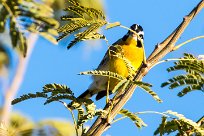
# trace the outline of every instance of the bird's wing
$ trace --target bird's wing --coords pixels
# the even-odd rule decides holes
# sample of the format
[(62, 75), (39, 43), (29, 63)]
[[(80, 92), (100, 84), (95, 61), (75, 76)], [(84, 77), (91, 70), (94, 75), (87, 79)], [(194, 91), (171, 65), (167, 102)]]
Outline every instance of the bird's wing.
[(110, 59), (109, 53), (110, 54), (114, 54), (120, 51), (121, 47), (121, 45), (125, 44), (124, 43), (121, 38), (120, 40), (119, 38), (119, 40), (115, 42), (112, 46), (109, 47), (109, 51), (108, 49), (105, 55), (99, 65), (97, 69), (95, 70), (108, 70), (106, 68), (108, 63)]

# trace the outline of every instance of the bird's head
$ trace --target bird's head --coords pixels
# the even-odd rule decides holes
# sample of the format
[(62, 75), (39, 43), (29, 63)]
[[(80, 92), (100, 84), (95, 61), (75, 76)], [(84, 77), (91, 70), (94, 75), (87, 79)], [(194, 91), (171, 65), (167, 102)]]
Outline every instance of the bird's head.
[(144, 34), (142, 26), (137, 24), (134, 24), (129, 28), (134, 31), (130, 31), (130, 29), (128, 32), (123, 38), (124, 41), (128, 40), (132, 39), (130, 40), (135, 40), (137, 43), (137, 47), (142, 47), (142, 43), (140, 42), (143, 42), (144, 38)]

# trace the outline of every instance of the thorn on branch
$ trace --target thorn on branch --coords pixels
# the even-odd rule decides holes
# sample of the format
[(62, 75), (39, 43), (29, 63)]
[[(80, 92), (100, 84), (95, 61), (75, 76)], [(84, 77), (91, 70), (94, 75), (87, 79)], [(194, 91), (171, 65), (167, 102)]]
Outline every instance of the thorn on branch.
[(155, 49), (157, 49), (161, 47), (160, 45), (162, 44), (158, 43), (157, 44), (155, 47)]
[(183, 18), (184, 21), (187, 20), (188, 16), (187, 18), (187, 15), (184, 17)]

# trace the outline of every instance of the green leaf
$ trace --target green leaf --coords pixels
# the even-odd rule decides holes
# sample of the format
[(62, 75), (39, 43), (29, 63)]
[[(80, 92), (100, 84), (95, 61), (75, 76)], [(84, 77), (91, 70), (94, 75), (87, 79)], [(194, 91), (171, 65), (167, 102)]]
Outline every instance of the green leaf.
[(140, 128), (147, 126), (143, 121), (143, 120), (133, 113), (128, 111), (129, 110), (123, 109), (121, 109), (119, 113), (120, 114), (121, 114), (126, 117), (127, 117), (132, 120), (137, 127)]
[(110, 29), (121, 25), (120, 22), (113, 22), (115, 23), (111, 23), (107, 24), (106, 29)]
[(6, 1), (2, 1), (2, 7), (0, 10), (1, 15), (0, 16), (0, 32), (4, 32), (6, 22), (9, 22), (9, 28), (12, 46), (19, 49), (23, 56), (26, 56), (27, 49), (26, 38), (24, 34), (26, 32), (30, 32), (39, 34), (54, 43), (56, 43), (55, 37), (53, 36), (58, 36), (58, 34), (56, 30), (59, 26), (59, 23), (54, 19), (53, 18), (53, 10), (47, 5), (43, 3), (39, 3), (33, 0), (8, 0)]
[(152, 85), (151, 84), (140, 81), (132, 81), (133, 83), (139, 86), (141, 86), (152, 87)]
[(17, 98), (13, 100), (11, 104), (13, 105), (26, 100), (34, 98), (39, 98), (39, 97), (43, 98), (47, 98), (47, 95), (42, 92), (37, 92), (34, 94), (31, 93), (20, 96), (20, 98)]
[(6, 21), (8, 18), (9, 13), (8, 12), (5, 8), (6, 7), (2, 7), (0, 10), (0, 33), (1, 33), (5, 31), (5, 27)]
[(204, 63), (204, 62), (191, 54), (184, 53), (184, 57), (180, 60), (177, 62), (175, 62), (175, 66), (168, 68), (167, 71), (169, 72), (177, 70), (182, 70), (182, 69), (186, 71), (186, 72), (193, 73), (191, 72), (202, 73), (203, 75), (204, 69), (203, 71)]
[(151, 88), (151, 85), (150, 84), (141, 82), (140, 81), (136, 81), (135, 84), (139, 86), (137, 87), (139, 87), (152, 96), (156, 101), (160, 103), (163, 102), (155, 92), (151, 90), (150, 86)]
[(43, 92), (46, 93), (51, 92), (52, 94), (51, 93), (52, 96), (60, 94), (67, 94), (73, 96), (74, 96), (74, 94), (68, 86), (54, 83), (52, 84), (46, 84), (43, 88)]
[(163, 116), (162, 119), (162, 121), (158, 128), (155, 130), (154, 135), (160, 134), (160, 136), (162, 136), (165, 132), (165, 128), (167, 124), (167, 117)]
[(80, 75), (90, 75), (101, 76), (105, 76), (114, 78), (120, 80), (124, 80), (125, 78), (118, 74), (110, 71), (104, 71), (98, 70), (94, 70), (94, 71), (80, 72), (79, 76)]
[(179, 124), (178, 125), (182, 124), (180, 125), (183, 125), (181, 129), (185, 132), (190, 131), (194, 132), (199, 133), (202, 135), (204, 134), (204, 129), (203, 129), (195, 122), (191, 120), (184, 117), (184, 115), (180, 114), (176, 113), (178, 112), (174, 112), (170, 110), (165, 113), (167, 113), (171, 115), (176, 116), (178, 118), (177, 122), (181, 123)]
[[(91, 40), (104, 39), (106, 40), (106, 37), (103, 35), (96, 32), (92, 32), (87, 35), (82, 39), (80, 40), (84, 41), (87, 40)], [(78, 37), (81, 33), (79, 33), (74, 36)]]
[(173, 119), (173, 120), (166, 122), (164, 123), (166, 124), (160, 124), (160, 125), (154, 133), (154, 135), (156, 135), (160, 133), (160, 136), (164, 135), (166, 132), (168, 135), (178, 130), (179, 128), (178, 129), (178, 124), (177, 120)]
[[(129, 83), (127, 79), (124, 79), (122, 80), (116, 85), (112, 91), (112, 93), (118, 92), (116, 91), (121, 88), (123, 85), (124, 87), (127, 82)], [(125, 86), (124, 90), (126, 88)], [(123, 91), (123, 90), (124, 89), (120, 90)]]
[(165, 86), (169, 85), (169, 89), (176, 89), (174, 88), (185, 86), (178, 94), (179, 97), (181, 97), (192, 91), (199, 90), (204, 92), (204, 62), (201, 58), (201, 60), (191, 54), (189, 54), (185, 53), (183, 58), (174, 64), (176, 65), (166, 69), (170, 72), (173, 71), (182, 70), (187, 73), (180, 75), (176, 76), (170, 79), (166, 82), (162, 83), (161, 87), (165, 87)]
[(188, 72), (188, 71), (200, 73), (204, 73), (204, 71), (202, 67), (200, 67), (196, 66), (191, 63), (187, 63), (179, 64), (180, 63), (176, 64), (176, 66), (171, 67), (166, 70), (169, 72), (179, 70), (184, 70)]
[(67, 47), (69, 49), (73, 46), (78, 42), (84, 39), (85, 39), (85, 37), (89, 35), (89, 34), (94, 32), (101, 26), (105, 25), (106, 22), (101, 22), (105, 24), (97, 23), (92, 24), (88, 29), (87, 29), (83, 32), (77, 35), (77, 37), (74, 37), (76, 38), (72, 41), (70, 43)]
[[(198, 82), (202, 82), (203, 79), (202, 76), (198, 75), (188, 74), (184, 75), (183, 73), (183, 75), (179, 75), (174, 77), (168, 80), (170, 81), (162, 83), (161, 87), (165, 87), (165, 86), (173, 84), (180, 81), (183, 81), (187, 84), (192, 84), (196, 83), (197, 85)], [(184, 85), (186, 84), (181, 84)], [(194, 82), (191, 82), (192, 81)]]
[(17, 47), (19, 36), (19, 32), (17, 28), (16, 29), (16, 24), (13, 20), (13, 18), (10, 18), (10, 33), (9, 33), (11, 37), (12, 46), (15, 47)]
[(154, 135), (156, 135), (160, 134), (160, 136), (165, 135), (163, 134), (168, 134), (168, 135), (172, 133), (175, 135), (176, 134), (172, 132), (178, 132), (176, 136), (190, 135), (188, 136), (195, 135), (202, 136), (204, 133), (204, 129), (201, 127), (200, 127), (199, 123), (196, 123), (189, 119), (185, 118), (182, 114), (177, 114), (179, 113), (175, 112), (169, 110), (163, 114), (168, 114), (169, 119), (173, 119), (171, 120), (167, 120), (167, 116), (163, 117), (162, 116), (162, 121), (158, 128), (155, 130)]
[(52, 102), (62, 100), (62, 99), (75, 100), (76, 98), (70, 88), (65, 85), (63, 85), (54, 83), (52, 84), (47, 84), (43, 87), (43, 91), (41, 92), (37, 92), (34, 94), (30, 93), (25, 95), (20, 96), (20, 98), (14, 99), (12, 102), (12, 104), (15, 104), (25, 100), (29, 100), (28, 99), (41, 97), (46, 98), (46, 100), (44, 104), (48, 104)]
[[(57, 42), (58, 41), (71, 34), (83, 28), (85, 28), (85, 30), (76, 34), (74, 40), (73, 40), (68, 44), (67, 48), (69, 49), (75, 45), (77, 43), (84, 40), (103, 39), (105, 39), (105, 37), (97, 32), (98, 29), (108, 23), (107, 22), (105, 19), (105, 16), (103, 12), (103, 11), (94, 8), (90, 8), (80, 5), (81, 4), (77, 2), (72, 0), (68, 0), (68, 2), (72, 4), (72, 6), (68, 6), (67, 8), (63, 9), (68, 12), (68, 15), (65, 15), (61, 17), (62, 22), (63, 21), (67, 21), (67, 24), (66, 24), (58, 29), (58, 32), (62, 34), (57, 38)], [(73, 13), (71, 16), (69, 12)]]
[(198, 85), (192, 85), (188, 86), (183, 89), (181, 89), (183, 90), (179, 92), (178, 95), (180, 97), (184, 96), (185, 95), (190, 92), (198, 90), (204, 91), (203, 84), (202, 86)]
[(52, 102), (57, 102), (57, 101), (66, 99), (67, 100), (75, 100), (76, 98), (72, 96), (65, 94), (57, 94), (59, 95), (50, 96), (52, 97), (47, 98), (46, 103), (45, 101), (44, 105), (48, 104)]
[(21, 33), (19, 33), (19, 45), (20, 51), (22, 51), (24, 57), (26, 57), (27, 50), (27, 46), (26, 37)]
[[(179, 80), (176, 82), (172, 83), (169, 87), (171, 89), (175, 89), (173, 88), (179, 87), (185, 85), (195, 85), (199, 84), (199, 81), (195, 79), (187, 79), (183, 80)], [(201, 84), (202, 84), (202, 83), (201, 82)]]

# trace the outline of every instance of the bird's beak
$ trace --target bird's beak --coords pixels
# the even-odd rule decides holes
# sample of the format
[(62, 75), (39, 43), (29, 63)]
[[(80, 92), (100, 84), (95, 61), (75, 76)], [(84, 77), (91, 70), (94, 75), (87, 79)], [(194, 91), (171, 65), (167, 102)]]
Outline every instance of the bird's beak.
[(137, 37), (137, 34), (133, 33), (132, 35), (134, 38)]
[(138, 35), (132, 32), (131, 34), (132, 38), (136, 40), (137, 42), (138, 38)]

